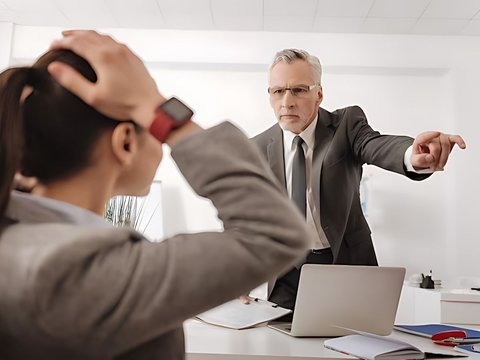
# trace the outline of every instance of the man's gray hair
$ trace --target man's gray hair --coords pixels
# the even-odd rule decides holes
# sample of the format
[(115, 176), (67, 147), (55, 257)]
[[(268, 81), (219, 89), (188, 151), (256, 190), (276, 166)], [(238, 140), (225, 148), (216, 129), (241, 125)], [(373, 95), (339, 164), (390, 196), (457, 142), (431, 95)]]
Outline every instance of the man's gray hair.
[(270, 71), (279, 62), (283, 61), (289, 64), (297, 60), (302, 60), (308, 62), (308, 63), (312, 69), (315, 79), (316, 85), (321, 85), (322, 67), (320, 61), (316, 56), (310, 55), (307, 51), (299, 49), (289, 48), (291, 49), (285, 49), (277, 52), (272, 63), (269, 68)]

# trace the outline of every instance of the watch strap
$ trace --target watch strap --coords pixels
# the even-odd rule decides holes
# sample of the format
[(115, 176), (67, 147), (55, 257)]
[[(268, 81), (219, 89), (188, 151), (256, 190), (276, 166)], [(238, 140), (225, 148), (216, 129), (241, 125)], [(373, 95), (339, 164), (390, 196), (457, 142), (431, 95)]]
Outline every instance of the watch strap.
[(149, 128), (149, 132), (158, 140), (163, 143), (171, 130), (175, 126), (175, 121), (167, 114), (162, 110), (160, 105), (155, 111), (155, 116), (153, 121)]

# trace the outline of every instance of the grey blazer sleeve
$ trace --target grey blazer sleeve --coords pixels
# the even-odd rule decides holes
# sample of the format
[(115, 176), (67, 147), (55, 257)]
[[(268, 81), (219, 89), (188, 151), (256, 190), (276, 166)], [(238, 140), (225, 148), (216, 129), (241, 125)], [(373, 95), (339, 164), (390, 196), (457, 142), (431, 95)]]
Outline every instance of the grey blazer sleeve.
[[(40, 265), (36, 276), (35, 313), (45, 332), (70, 339), (75, 335), (86, 346), (108, 349), (109, 354), (114, 355), (148, 341), (180, 326), (185, 319), (240, 295), (268, 280), (271, 276), (287, 270), (303, 255), (309, 245), (308, 232), (302, 218), (281, 190), (256, 149), (237, 128), (227, 122), (187, 138), (172, 150), (172, 155), (184, 176), (196, 192), (212, 201), (224, 226), (224, 231), (177, 235), (160, 243), (152, 243), (133, 237), (125, 241), (107, 241), (77, 256), (68, 246), (58, 248)], [(70, 258), (68, 266), (59, 266), (60, 259)]]
[(405, 152), (413, 143), (414, 139), (408, 136), (390, 135), (385, 135), (373, 130), (367, 122), (366, 116), (361, 108), (357, 106), (353, 106), (341, 110), (349, 114), (344, 114), (346, 119), (345, 126), (348, 126), (347, 132), (349, 135), (352, 144), (352, 149), (358, 160), (361, 163), (373, 164), (387, 170), (395, 172), (408, 177), (414, 180), (423, 180), (432, 174), (419, 174), (412, 172), (407, 172), (404, 163), (404, 156)]

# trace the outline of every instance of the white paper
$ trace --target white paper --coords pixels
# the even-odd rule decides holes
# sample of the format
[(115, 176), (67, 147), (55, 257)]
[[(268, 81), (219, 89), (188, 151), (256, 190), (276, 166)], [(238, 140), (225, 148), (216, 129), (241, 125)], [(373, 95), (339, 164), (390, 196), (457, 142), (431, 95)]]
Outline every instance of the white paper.
[(257, 299), (257, 301), (251, 300), (249, 304), (244, 304), (239, 299), (235, 299), (198, 315), (196, 317), (205, 322), (220, 326), (236, 329), (242, 329), (254, 326), (258, 324), (273, 320), (291, 312), (291, 310), (283, 308), (272, 303), (264, 300)]
[(363, 332), (356, 331), (359, 335), (351, 335), (327, 340), (323, 343), (327, 348), (365, 359), (422, 359), (424, 354), (421, 350), (407, 343), (394, 339)]
[[(468, 354), (471, 359), (480, 359), (480, 346), (476, 345), (462, 345), (460, 346), (456, 346), (455, 345), (454, 350), (461, 352), (465, 354)], [(478, 346), (478, 350), (477, 348)]]

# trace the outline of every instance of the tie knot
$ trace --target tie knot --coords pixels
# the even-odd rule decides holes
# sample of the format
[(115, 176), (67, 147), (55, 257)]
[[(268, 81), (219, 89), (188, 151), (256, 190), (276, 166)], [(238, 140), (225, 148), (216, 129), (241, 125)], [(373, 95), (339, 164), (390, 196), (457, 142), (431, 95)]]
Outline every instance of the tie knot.
[(293, 140), (293, 144), (298, 148), (299, 147), (301, 147), (304, 141), (303, 140), (300, 136), (295, 136)]

